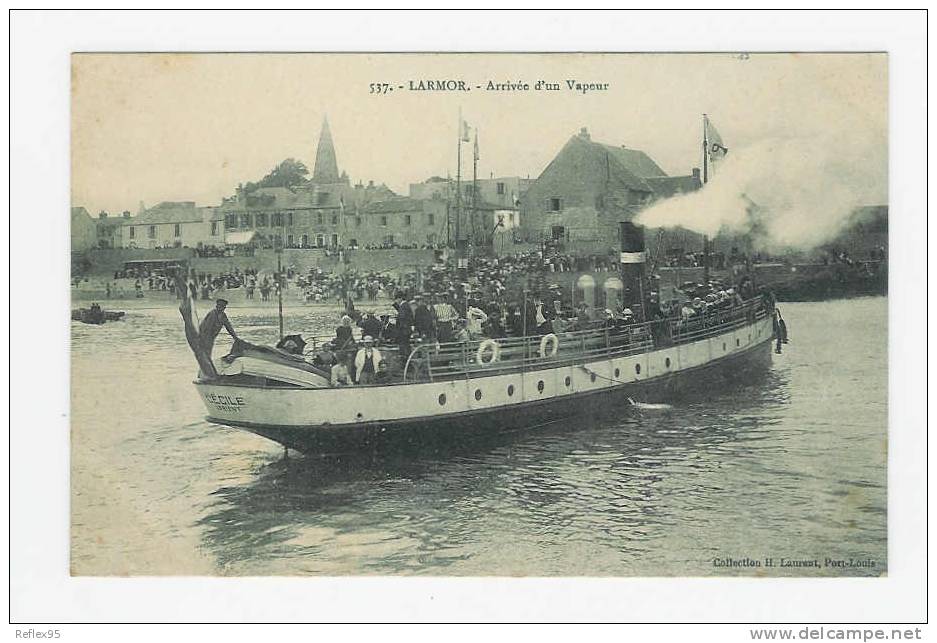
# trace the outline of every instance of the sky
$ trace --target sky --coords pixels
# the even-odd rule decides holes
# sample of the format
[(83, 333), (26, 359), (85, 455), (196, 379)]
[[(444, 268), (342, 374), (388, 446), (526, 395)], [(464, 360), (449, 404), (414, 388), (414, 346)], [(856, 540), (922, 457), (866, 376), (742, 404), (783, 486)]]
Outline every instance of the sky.
[[(72, 58), (72, 205), (116, 213), (173, 199), (215, 206), (240, 183), (259, 179), (285, 157), (299, 158), (312, 170), (322, 119), (328, 117), (340, 168), (353, 182), (375, 180), (404, 195), (410, 183), (455, 173), (458, 115), (479, 132), (479, 176), (538, 176), (570, 137), (586, 126), (595, 141), (644, 150), (669, 174), (687, 174), (701, 163), (702, 113), (707, 113), (731, 152), (764, 149), (768, 140), (796, 146), (797, 154), (780, 154), (777, 168), (770, 167), (771, 145), (756, 156), (767, 171), (784, 174), (802, 157), (810, 173), (824, 172), (829, 158), (836, 157), (839, 188), (868, 203), (887, 203), (887, 56), (883, 54), (713, 54), (75, 54)], [(427, 79), (465, 80), (471, 91), (416, 92), (396, 87)], [(583, 93), (566, 89), (566, 81), (608, 84), (608, 90)], [(484, 91), (489, 83), (529, 83), (530, 92)], [(562, 84), (561, 92), (533, 91), (538, 79)], [(388, 94), (369, 94), (369, 84), (387, 82), (396, 89)], [(471, 175), (471, 146), (463, 147), (463, 175)], [(793, 172), (779, 186), (802, 180)]]

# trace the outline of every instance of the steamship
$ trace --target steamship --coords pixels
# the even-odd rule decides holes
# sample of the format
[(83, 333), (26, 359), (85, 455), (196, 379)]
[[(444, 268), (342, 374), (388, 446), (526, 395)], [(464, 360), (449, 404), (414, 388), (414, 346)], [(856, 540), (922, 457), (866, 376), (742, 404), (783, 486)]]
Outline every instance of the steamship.
[[(187, 300), (181, 305), (187, 337), (201, 368), (194, 383), (208, 411), (209, 422), (241, 428), (305, 453), (333, 453), (367, 449), (398, 440), (416, 442), (430, 435), (451, 441), (479, 432), (525, 430), (638, 400), (647, 402), (668, 401), (678, 387), (700, 381), (712, 386), (717, 375), (738, 375), (769, 364), (776, 319), (770, 297), (754, 296), (697, 319), (676, 317), (597, 329), (455, 343), (434, 343), (415, 346), (404, 362), (401, 374), (377, 384), (331, 387), (326, 373), (312, 367), (298, 356), (281, 356), (272, 350), (241, 356), (219, 368), (198, 349), (198, 339)], [(620, 266), (623, 282), (639, 294), (645, 281), (645, 252), (643, 228), (622, 222)]]

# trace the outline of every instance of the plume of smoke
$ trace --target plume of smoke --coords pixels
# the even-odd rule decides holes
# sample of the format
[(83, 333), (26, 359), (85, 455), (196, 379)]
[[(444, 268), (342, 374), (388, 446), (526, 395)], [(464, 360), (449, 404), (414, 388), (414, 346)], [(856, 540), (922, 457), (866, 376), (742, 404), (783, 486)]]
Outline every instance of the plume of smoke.
[(678, 226), (712, 236), (721, 232), (749, 236), (754, 247), (771, 250), (788, 249), (809, 250), (830, 241), (842, 230), (856, 206), (883, 203), (886, 182), (884, 156), (888, 144), (876, 137), (829, 136), (821, 138), (794, 138), (765, 140), (730, 152), (714, 169), (707, 184), (700, 191), (661, 201), (639, 214), (637, 222), (650, 227), (669, 227)]

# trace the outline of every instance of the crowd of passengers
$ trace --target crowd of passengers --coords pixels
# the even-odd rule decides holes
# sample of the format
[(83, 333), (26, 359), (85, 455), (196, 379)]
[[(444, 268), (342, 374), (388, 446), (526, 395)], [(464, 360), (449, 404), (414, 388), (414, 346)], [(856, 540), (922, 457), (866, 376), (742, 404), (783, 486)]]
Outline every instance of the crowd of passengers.
[(418, 293), (397, 290), (394, 297), (394, 314), (352, 311), (343, 315), (332, 339), (315, 351), (313, 363), (332, 372), (332, 385), (338, 386), (356, 383), (379, 383), (397, 376), (415, 347), (426, 344), (435, 348), (491, 339), (530, 337), (537, 338), (576, 331), (613, 331), (609, 334), (618, 343), (644, 340), (658, 344), (673, 340), (672, 333), (691, 333), (734, 319), (745, 301), (761, 295), (768, 307), (775, 305), (769, 292), (756, 290), (750, 278), (744, 278), (737, 286), (725, 287), (718, 283), (700, 284), (677, 292), (682, 297), (661, 301), (657, 291), (650, 292), (645, 312), (639, 304), (594, 309), (583, 301), (574, 306), (556, 285), (519, 301), (506, 295), (486, 298), (481, 290), (454, 286), (449, 289)]

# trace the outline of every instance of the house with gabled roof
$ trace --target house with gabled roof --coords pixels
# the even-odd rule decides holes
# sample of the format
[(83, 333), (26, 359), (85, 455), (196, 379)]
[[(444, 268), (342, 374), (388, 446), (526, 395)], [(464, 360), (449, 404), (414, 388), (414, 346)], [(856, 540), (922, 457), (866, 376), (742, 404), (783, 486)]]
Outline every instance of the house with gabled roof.
[(144, 210), (136, 217), (122, 218), (120, 240), (123, 247), (152, 249), (178, 247), (197, 248), (205, 246), (221, 246), (224, 242), (224, 221), (217, 207), (197, 207), (194, 201), (166, 201)]
[(79, 206), (71, 207), (70, 233), (71, 231), (71, 248), (73, 252), (81, 252), (89, 250), (95, 246), (96, 242), (96, 230), (94, 221), (91, 217), (86, 208)]
[(584, 242), (615, 248), (618, 243), (618, 222), (631, 220), (643, 209), (656, 200), (699, 189), (701, 185), (698, 169), (686, 176), (670, 177), (644, 151), (594, 142), (585, 127), (579, 134), (572, 136), (556, 156), (532, 184), (521, 199), (522, 234), (530, 241)]

